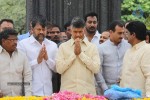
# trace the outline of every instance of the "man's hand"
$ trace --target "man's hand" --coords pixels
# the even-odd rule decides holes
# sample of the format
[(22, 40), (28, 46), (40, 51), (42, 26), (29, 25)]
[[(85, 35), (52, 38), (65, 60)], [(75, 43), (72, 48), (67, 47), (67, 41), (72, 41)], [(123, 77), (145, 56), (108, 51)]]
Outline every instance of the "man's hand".
[(44, 58), (46, 60), (48, 60), (48, 54), (47, 56), (46, 46), (44, 44), (43, 49), (45, 53)]
[(75, 38), (75, 44), (74, 51), (75, 55), (79, 55), (81, 52), (80, 40), (81, 41), (78, 37), (76, 40)]
[(44, 58), (45, 52), (43, 48), (43, 46), (39, 53), (37, 60), (38, 64), (42, 62), (43, 58)]
[(43, 59), (48, 60), (48, 57), (45, 45), (43, 45), (42, 49), (40, 51), (37, 59), (38, 63), (38, 64), (42, 62)]

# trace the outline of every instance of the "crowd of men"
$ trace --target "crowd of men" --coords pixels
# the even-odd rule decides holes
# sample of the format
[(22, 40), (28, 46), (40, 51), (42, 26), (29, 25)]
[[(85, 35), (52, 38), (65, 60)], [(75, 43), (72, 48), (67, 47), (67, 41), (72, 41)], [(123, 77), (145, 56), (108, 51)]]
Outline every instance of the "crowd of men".
[(130, 21), (125, 25), (122, 21), (118, 20), (113, 21), (106, 30), (100, 34), (97, 29), (98, 23), (98, 15), (94, 12), (90, 12), (84, 16), (84, 18), (79, 17), (75, 17), (64, 25), (64, 32), (58, 25), (48, 22), (42, 15), (38, 15), (33, 17), (30, 23), (30, 27), (29, 31), (25, 34), (19, 35), (14, 28), (13, 20), (9, 19), (2, 19), (0, 22), (0, 78), (0, 97), (9, 96), (28, 96), (32, 95), (37, 96), (49, 96), (53, 93), (65, 90), (75, 92), (80, 94), (84, 94), (103, 95), (105, 91), (111, 88), (111, 85), (116, 84), (122, 87), (126, 87), (134, 89), (138, 89), (142, 91), (142, 97), (150, 97), (150, 57), (149, 32), (146, 28), (145, 24), (139, 21)]

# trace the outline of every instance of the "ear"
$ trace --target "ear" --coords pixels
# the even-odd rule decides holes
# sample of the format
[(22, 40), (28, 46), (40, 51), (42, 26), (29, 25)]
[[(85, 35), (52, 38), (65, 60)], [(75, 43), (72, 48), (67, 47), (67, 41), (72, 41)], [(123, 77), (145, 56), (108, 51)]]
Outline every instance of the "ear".
[(2, 44), (5, 43), (5, 39), (2, 39)]
[(34, 29), (32, 28), (34, 27), (31, 27), (31, 31), (32, 33)]
[(109, 33), (112, 34), (114, 32), (111, 30), (109, 30)]
[(136, 37), (136, 34), (135, 33), (131, 34), (134, 36), (132, 37)]

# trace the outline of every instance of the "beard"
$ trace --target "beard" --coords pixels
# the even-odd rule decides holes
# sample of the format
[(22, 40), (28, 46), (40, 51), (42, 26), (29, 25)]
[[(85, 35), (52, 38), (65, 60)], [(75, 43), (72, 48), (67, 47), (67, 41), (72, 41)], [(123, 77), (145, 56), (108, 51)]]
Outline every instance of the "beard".
[(58, 36), (53, 36), (55, 37), (51, 40), (54, 41), (57, 45), (60, 41), (60, 40)]
[(86, 31), (90, 34), (95, 34), (96, 32), (96, 28), (94, 27), (89, 27), (91, 28), (86, 28)]
[(36, 36), (35, 37), (36, 40), (39, 41), (44, 41), (45, 36), (43, 35), (45, 34), (40, 34), (42, 33), (39, 34)]

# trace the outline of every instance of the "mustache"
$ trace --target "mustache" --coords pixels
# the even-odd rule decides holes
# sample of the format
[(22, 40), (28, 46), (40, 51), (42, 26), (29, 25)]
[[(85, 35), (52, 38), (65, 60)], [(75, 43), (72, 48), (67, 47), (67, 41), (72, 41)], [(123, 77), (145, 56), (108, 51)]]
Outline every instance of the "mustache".
[(46, 36), (47, 39), (51, 39), (51, 36)]
[(91, 27), (88, 29), (97, 29), (95, 27)]
[(59, 37), (58, 36), (54, 36), (53, 40), (54, 39), (59, 39)]
[(42, 35), (43, 36), (45, 35), (41, 33), (39, 34), (38, 35), (38, 36)]
[(17, 47), (17, 43), (15, 43), (11, 46), (13, 46)]

